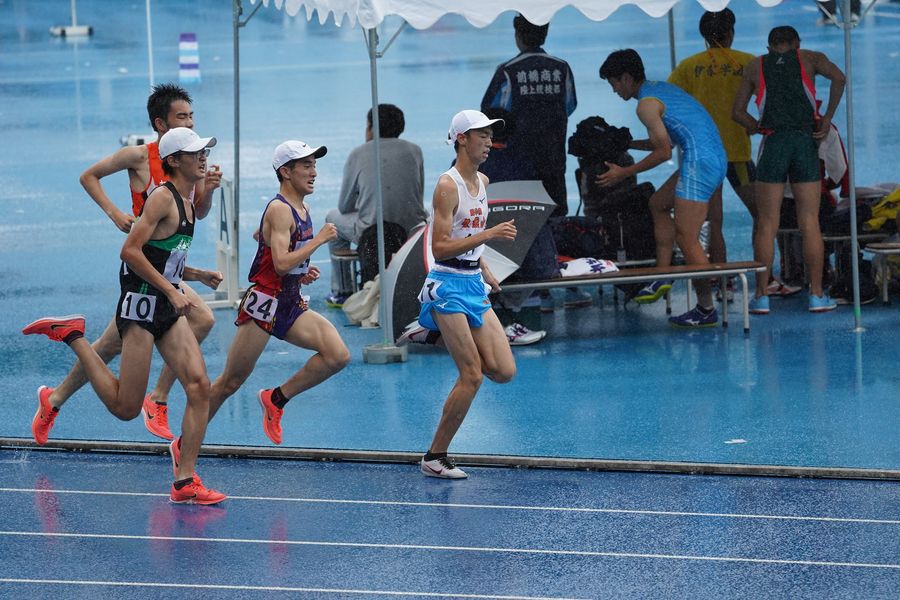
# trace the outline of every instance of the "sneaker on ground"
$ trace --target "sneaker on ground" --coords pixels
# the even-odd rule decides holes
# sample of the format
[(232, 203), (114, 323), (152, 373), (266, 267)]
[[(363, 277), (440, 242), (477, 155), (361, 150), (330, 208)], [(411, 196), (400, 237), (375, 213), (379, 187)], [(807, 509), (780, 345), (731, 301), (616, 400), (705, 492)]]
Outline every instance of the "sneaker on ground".
[(442, 457), (434, 460), (426, 461), (423, 457), (420, 463), (421, 472), (427, 476), (439, 478), (454, 479), (460, 479), (467, 478), (467, 473), (457, 467), (449, 457)]
[(67, 336), (74, 333), (84, 334), (85, 324), (85, 319), (83, 315), (70, 315), (61, 317), (47, 317), (31, 322), (22, 329), (22, 333), (26, 335), (35, 334), (42, 334), (55, 341), (64, 341)]
[(274, 444), (280, 445), (282, 441), (282, 430), (280, 422), (284, 411), (273, 404), (271, 400), (273, 389), (265, 389), (258, 392), (258, 400), (263, 410), (262, 421), (264, 432)]
[(342, 308), (344, 303), (349, 295), (341, 294), (336, 294), (332, 293), (326, 297), (325, 302), (328, 307), (333, 308)]
[(49, 402), (49, 398), (54, 389), (46, 386), (41, 386), (37, 389), (38, 407), (32, 422), (32, 430), (33, 436), (38, 445), (44, 445), (47, 441), (49, 437), (49, 433), (53, 426), (58, 413)]
[(672, 326), (684, 328), (714, 327), (718, 325), (718, 312), (714, 307), (709, 313), (698, 305), (682, 315), (670, 317), (669, 322)]
[(568, 288), (565, 290), (564, 305), (565, 308), (577, 308), (589, 306), (593, 303), (593, 299), (589, 293), (577, 288)]
[(781, 282), (777, 280), (773, 280), (767, 287), (767, 295), (772, 296), (785, 297), (793, 295), (801, 291), (801, 286), (795, 286)]
[(760, 315), (769, 314), (770, 310), (769, 303), (769, 295), (764, 296), (755, 296), (750, 299), (748, 309), (750, 313)]
[(547, 335), (545, 330), (533, 331), (519, 323), (513, 323), (506, 327), (504, 331), (511, 346), (517, 346), (533, 344), (543, 339)]
[(639, 304), (649, 304), (657, 301), (671, 290), (673, 281), (668, 281), (659, 280), (652, 282), (643, 288), (634, 296), (633, 300)]
[(411, 343), (418, 344), (424, 344), (435, 343), (433, 342), (429, 342), (429, 336), (432, 332), (428, 329), (420, 325), (418, 321), (416, 320), (407, 325), (403, 332), (397, 340), (395, 345), (400, 346)]
[(809, 312), (813, 312), (815, 313), (832, 311), (837, 307), (837, 303), (833, 299), (832, 300), (826, 292), (822, 296), (818, 296), (811, 294), (809, 296)]
[(176, 489), (173, 482), (170, 491), (170, 502), (177, 503), (207, 505), (217, 504), (227, 499), (226, 495), (215, 490), (204, 487), (198, 477), (194, 477), (190, 483), (180, 489)]
[(152, 434), (160, 438), (168, 440), (175, 439), (170, 430), (167, 417), (167, 404), (159, 404), (151, 400), (151, 396), (149, 393), (143, 400), (141, 412), (146, 429)]
[[(172, 440), (169, 445), (170, 456), (173, 468), (173, 473), (176, 478), (178, 477), (178, 469), (181, 459), (181, 435), (176, 439)], [(197, 482), (203, 484), (200, 478), (195, 471), (192, 475)]]
[[(834, 301), (839, 305), (852, 305), (854, 302), (852, 291), (848, 296), (838, 295), (831, 296)], [(862, 306), (873, 302), (877, 299), (877, 295), (865, 295), (861, 290), (860, 303)]]

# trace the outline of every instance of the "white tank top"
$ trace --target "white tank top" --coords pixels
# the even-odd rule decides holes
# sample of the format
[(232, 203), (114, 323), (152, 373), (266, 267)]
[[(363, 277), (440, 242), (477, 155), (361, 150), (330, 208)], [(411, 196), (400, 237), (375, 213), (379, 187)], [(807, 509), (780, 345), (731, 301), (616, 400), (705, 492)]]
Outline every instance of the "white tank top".
[[(470, 194), (464, 180), (455, 167), (451, 167), (445, 174), (453, 179), (457, 187), (459, 202), (453, 216), (450, 235), (450, 239), (462, 239), (477, 234), (484, 230), (488, 212), (485, 188), (482, 179), (478, 176), (479, 187), (478, 192), (474, 197)], [(479, 261), (484, 249), (484, 244), (480, 244), (474, 248), (453, 258), (440, 262), (436, 260), (432, 268), (436, 271), (470, 274), (477, 268), (464, 268), (459, 265), (454, 266), (448, 263)]]

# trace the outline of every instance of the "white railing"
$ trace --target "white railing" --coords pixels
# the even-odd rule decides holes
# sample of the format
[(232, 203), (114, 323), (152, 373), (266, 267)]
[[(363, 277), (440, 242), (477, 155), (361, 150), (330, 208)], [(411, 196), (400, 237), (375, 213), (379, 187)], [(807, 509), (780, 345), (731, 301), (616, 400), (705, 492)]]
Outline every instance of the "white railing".
[(222, 177), (219, 198), (219, 234), (216, 243), (217, 268), (223, 275), (223, 280), (216, 291), (203, 297), (209, 306), (214, 309), (225, 308), (233, 308), (237, 306), (244, 292), (240, 288), (240, 275), (238, 269), (238, 255), (235, 243), (237, 232), (236, 227), (234, 189), (233, 180)]

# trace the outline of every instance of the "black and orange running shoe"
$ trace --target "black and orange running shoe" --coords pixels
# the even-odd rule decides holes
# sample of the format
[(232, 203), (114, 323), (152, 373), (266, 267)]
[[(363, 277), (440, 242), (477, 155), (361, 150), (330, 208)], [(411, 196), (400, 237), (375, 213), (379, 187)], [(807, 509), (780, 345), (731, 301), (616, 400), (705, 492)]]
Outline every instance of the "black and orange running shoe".
[(85, 327), (85, 319), (83, 315), (70, 315), (61, 317), (47, 317), (31, 322), (22, 329), (22, 333), (26, 335), (35, 334), (41, 334), (45, 335), (52, 340), (61, 342), (65, 341), (66, 337), (74, 333), (79, 334), (83, 336)]

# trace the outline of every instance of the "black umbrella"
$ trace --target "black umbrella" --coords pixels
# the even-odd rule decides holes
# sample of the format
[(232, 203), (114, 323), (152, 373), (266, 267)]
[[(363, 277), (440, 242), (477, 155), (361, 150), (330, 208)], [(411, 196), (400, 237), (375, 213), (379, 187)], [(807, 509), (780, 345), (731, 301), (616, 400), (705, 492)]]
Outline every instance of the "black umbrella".
[[(508, 181), (489, 185), (487, 191), (489, 213), (486, 227), (492, 227), (502, 222), (514, 219), (518, 234), (514, 241), (502, 240), (493, 240), (488, 243), (483, 256), (492, 272), (501, 282), (518, 269), (539, 231), (557, 206), (546, 192), (540, 181)], [(430, 251), (431, 226), (429, 224), (413, 234), (394, 256), (384, 274), (382, 285), (382, 301), (386, 303), (388, 318), (392, 320), (395, 337), (399, 337), (406, 325), (418, 317), (420, 306), (417, 298), (426, 276), (434, 261)]]

